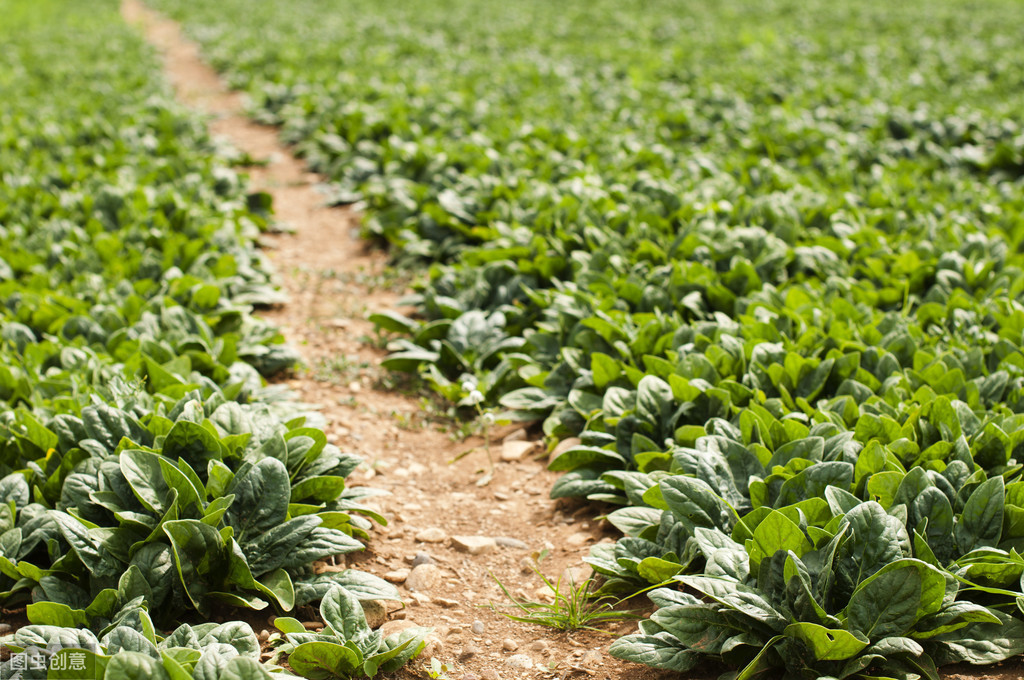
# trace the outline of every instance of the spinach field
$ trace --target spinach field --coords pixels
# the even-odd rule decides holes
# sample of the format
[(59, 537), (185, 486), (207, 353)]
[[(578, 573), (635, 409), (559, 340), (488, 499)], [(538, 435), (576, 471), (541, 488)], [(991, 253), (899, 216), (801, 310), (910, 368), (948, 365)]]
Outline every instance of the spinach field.
[(447, 399), (469, 405), (466, 380), (479, 386), (486, 404), (523, 419), (543, 419), (547, 436), (580, 440), (550, 464), (564, 474), (551, 493), (617, 504), (608, 517), (625, 535), (617, 544), (596, 547), (588, 560), (612, 591), (636, 591), (653, 585), (657, 613), (611, 647), (619, 657), (683, 672), (714, 656), (746, 678), (773, 668), (806, 677), (936, 677), (936, 666), (954, 662), (990, 664), (1024, 652), (1024, 487), (1019, 460), (1024, 450), (1024, 274), (1021, 253), (1024, 195), (1024, 53), (1017, 48), (1024, 10), (1019, 3), (830, 2), (484, 2), (304, 1), (273, 3), (159, 1), (154, 4), (182, 20), (232, 84), (249, 93), (255, 118), (277, 125), (313, 168), (331, 177), (333, 201), (354, 202), (365, 211), (365, 232), (391, 243), (396, 260), (429, 263), (429, 272), (413, 299), (415, 318), (379, 313), (379, 327), (396, 334), (388, 367), (418, 372)]
[[(464, 413), (541, 422), (550, 442), (575, 441), (549, 464), (563, 474), (550, 494), (605, 503), (622, 539), (593, 547), (588, 560), (611, 594), (648, 593), (658, 610), (610, 647), (616, 657), (684, 673), (712, 659), (734, 670), (726, 677), (935, 678), (946, 663), (991, 664), (1024, 654), (1024, 104), (1021, 2), (661, 0), (421, 0), (151, 0), (150, 5), (181, 21), (232, 85), (249, 94), (254, 119), (275, 125), (313, 169), (330, 178), (329, 200), (361, 209), (365, 235), (389, 247), (397, 264), (424, 268), (407, 316), (381, 310), (372, 320), (393, 337), (386, 368), (416, 373)], [(312, 678), (396, 669), (422, 647), (423, 630), (384, 640), (366, 629), (357, 600), (397, 597), (392, 585), (359, 571), (314, 577), (310, 562), (363, 547), (374, 514), (344, 482), (356, 464), (261, 379), (294, 362), (275, 330), (249, 312), (276, 299), (252, 239), (267, 224), (260, 195), (248, 195), (192, 117), (170, 104), (138, 39), (117, 23), (111, 2), (0, 2), (6, 50), (0, 53), (0, 90), (19, 93), (0, 109), (0, 311), (3, 321), (0, 374), (0, 601), (28, 600), (31, 625), (15, 634), (13, 646), (44, 645), (73, 626), (89, 627), (105, 677), (277, 677), (284, 670), (258, 665), (246, 624), (187, 624), (161, 641), (153, 629), (187, 613), (209, 614), (215, 605), (292, 607), (318, 601), (331, 635), (306, 634), (296, 620), (282, 619), (293, 670)]]

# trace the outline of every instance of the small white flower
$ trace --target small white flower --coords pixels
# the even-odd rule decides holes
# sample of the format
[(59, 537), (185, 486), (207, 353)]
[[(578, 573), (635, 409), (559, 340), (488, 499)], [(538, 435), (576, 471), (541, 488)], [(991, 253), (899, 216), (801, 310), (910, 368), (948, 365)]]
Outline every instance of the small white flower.
[(470, 405), (475, 405), (480, 403), (484, 400), (484, 396), (479, 390), (473, 389), (470, 393), (467, 398), (467, 403)]
[(476, 390), (476, 383), (470, 380), (465, 380), (461, 385), (462, 391), (467, 392), (472, 392)]
[(482, 420), (485, 425), (493, 425), (495, 421), (495, 416), (489, 412), (482, 415)]

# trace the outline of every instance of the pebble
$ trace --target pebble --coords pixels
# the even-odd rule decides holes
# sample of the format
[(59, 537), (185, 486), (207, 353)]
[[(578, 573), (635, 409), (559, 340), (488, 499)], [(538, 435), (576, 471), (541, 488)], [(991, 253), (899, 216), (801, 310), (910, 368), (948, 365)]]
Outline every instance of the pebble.
[(496, 670), (492, 669), (484, 669), (481, 673), (482, 680), (501, 680), (501, 676)]
[(420, 606), (428, 604), (432, 601), (430, 597), (423, 593), (417, 592), (413, 592), (411, 596), (415, 603)]
[(585, 545), (591, 541), (593, 537), (588, 533), (582, 532), (578, 532), (569, 536), (566, 540), (567, 544), (574, 547), (580, 547)]
[(531, 557), (523, 557), (519, 562), (520, 569), (524, 573), (532, 573), (537, 564)]
[(321, 562), (314, 565), (314, 572), (317, 574), (338, 572), (346, 570), (347, 567), (343, 564), (333, 565)]
[(502, 648), (506, 651), (512, 652), (518, 650), (518, 643), (514, 640), (510, 638), (505, 638), (502, 642)]
[(399, 569), (392, 571), (386, 572), (383, 577), (386, 580), (392, 583), (399, 584), (405, 582), (410, 574), (411, 569)]
[(361, 603), (367, 623), (372, 630), (378, 628), (387, 621), (387, 607), (383, 601), (375, 600), (363, 601)]
[(507, 493), (499, 491), (494, 491), (493, 495), (495, 499), (501, 501), (506, 501), (512, 497)]
[(553, 590), (546, 586), (540, 586), (532, 593), (532, 598), (540, 602), (553, 602), (555, 599)]
[(559, 456), (566, 451), (579, 445), (582, 443), (580, 439), (575, 437), (570, 437), (560, 442), (551, 453), (548, 459), (549, 463), (556, 459)]
[(550, 650), (550, 646), (548, 642), (544, 640), (536, 640), (529, 645), (528, 648), (531, 652), (533, 652), (546, 655)]
[(444, 645), (441, 640), (433, 636), (428, 636), (426, 639), (426, 645), (422, 653), (424, 658), (428, 658), (440, 656), (444, 650)]
[(438, 581), (441, 575), (441, 571), (435, 564), (429, 563), (422, 563), (412, 569), (405, 580), (405, 586), (411, 591), (422, 591), (431, 589)]
[(472, 673), (466, 673), (461, 676), (460, 680), (480, 680), (480, 676)]
[(314, 631), (323, 628), (324, 624), (318, 621), (306, 621), (301, 623), (306, 630), (312, 630)]
[(460, 661), (464, 661), (480, 653), (482, 651), (478, 646), (471, 644), (467, 644), (461, 651), (458, 656)]
[(534, 666), (532, 658), (525, 654), (516, 654), (506, 658), (506, 663), (514, 668), (526, 670), (531, 670)]
[(589, 570), (584, 567), (569, 567), (564, 570), (561, 577), (562, 587), (562, 592), (568, 592), (568, 588), (577, 588), (586, 582), (589, 576)]
[[(259, 639), (261, 642), (265, 642), (269, 639), (270, 635), (270, 631), (265, 629), (260, 631), (259, 635)], [(7, 624), (0, 624), (0, 626), (7, 626)], [(1, 628), (0, 632), (5, 632)]]
[(395, 620), (389, 621), (380, 626), (379, 631), (384, 638), (410, 628), (416, 627), (418, 624), (411, 620)]
[(414, 568), (423, 564), (433, 564), (434, 560), (429, 553), (425, 552), (418, 552), (412, 560), (411, 564), (413, 568)]
[(451, 599), (442, 597), (437, 597), (432, 600), (437, 604), (446, 608), (456, 608), (460, 606), (460, 603), (456, 600)]
[(583, 656), (580, 663), (585, 667), (590, 667), (599, 665), (603, 665), (603, 656), (600, 651), (592, 649), (587, 651)]
[(430, 527), (432, 528), (423, 529), (415, 535), (415, 540), (419, 542), (432, 543), (442, 543), (448, 539), (447, 533), (442, 529), (435, 527)]
[(472, 623), (471, 628), (472, 632), (477, 635), (482, 635), (485, 631), (485, 627), (482, 621), (476, 620)]
[(521, 460), (527, 456), (535, 447), (535, 443), (526, 441), (509, 441), (502, 444), (501, 458), (503, 461), (512, 462)]
[(503, 439), (503, 444), (516, 441), (521, 441), (525, 440), (527, 436), (527, 431), (523, 428), (519, 428), (506, 435)]
[(519, 549), (525, 549), (528, 547), (526, 543), (518, 539), (510, 537), (495, 537), (495, 542), (498, 546), (503, 547)]
[(493, 551), (497, 546), (495, 539), (489, 537), (479, 536), (452, 536), (451, 541), (454, 548), (459, 551), (474, 555), (486, 553)]

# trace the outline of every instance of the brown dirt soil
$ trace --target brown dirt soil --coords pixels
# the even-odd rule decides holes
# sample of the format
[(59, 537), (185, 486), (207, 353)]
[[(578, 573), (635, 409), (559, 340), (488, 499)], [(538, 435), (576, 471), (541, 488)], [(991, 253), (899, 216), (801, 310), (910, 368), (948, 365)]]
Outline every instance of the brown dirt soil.
[[(432, 627), (436, 633), (424, 654), (395, 678), (428, 678), (425, 668), (431, 655), (447, 665), (450, 679), (589, 678), (604, 680), (663, 680), (682, 676), (616, 660), (605, 653), (612, 637), (590, 632), (563, 633), (536, 625), (516, 623), (483, 606), (505, 601), (491, 573), (521, 598), (538, 599), (542, 583), (526, 566), (532, 554), (549, 551), (540, 568), (553, 580), (570, 568), (580, 568), (576, 578), (586, 577), (581, 560), (595, 542), (615, 540), (616, 532), (600, 519), (602, 509), (549, 500), (548, 492), (557, 476), (532, 456), (510, 462), (500, 462), (502, 437), (517, 428), (507, 427), (492, 436), (497, 471), (489, 485), (477, 485), (488, 463), (479, 438), (455, 438), (450, 421), (434, 417), (421, 395), (404, 388), (378, 366), (384, 356), (365, 317), (367, 311), (394, 308), (409, 281), (388, 268), (385, 255), (370, 250), (356, 235), (358, 216), (347, 208), (327, 208), (316, 186), (321, 180), (279, 142), (276, 130), (247, 120), (240, 94), (229, 92), (215, 72), (202, 61), (195, 45), (183, 38), (177, 25), (145, 7), (139, 0), (125, 0), (121, 11), (128, 22), (139, 26), (164, 59), (165, 70), (180, 100), (208, 116), (211, 133), (266, 164), (249, 169), (251, 189), (270, 192), (277, 220), (295, 232), (265, 236), (265, 246), (291, 302), (266, 314), (302, 354), (308, 369), (286, 381), (302, 401), (316, 405), (325, 417), (328, 440), (364, 457), (366, 464), (353, 475), (354, 483), (389, 490), (377, 506), (392, 522), (375, 533), (367, 551), (348, 556), (347, 564), (396, 581), (418, 552), (428, 552), (438, 567), (436, 582), (415, 592), (399, 584), (406, 606), (388, 613), (388, 618)], [(504, 547), (477, 556), (458, 552), (447, 538), (454, 535), (503, 537), (520, 540), (526, 548)], [(1024, 680), (1024, 666), (1018, 661), (980, 673), (969, 668), (950, 668), (949, 679), (988, 678)], [(707, 665), (685, 677), (714, 678), (725, 669)], [(525, 654), (534, 662), (531, 669), (515, 668), (508, 659)], [(630, 632), (635, 624), (625, 623), (607, 628), (614, 633)], [(254, 626), (267, 625), (269, 618), (249, 615)], [(537, 431), (526, 430), (527, 440), (539, 440)], [(455, 456), (473, 450), (452, 464)]]

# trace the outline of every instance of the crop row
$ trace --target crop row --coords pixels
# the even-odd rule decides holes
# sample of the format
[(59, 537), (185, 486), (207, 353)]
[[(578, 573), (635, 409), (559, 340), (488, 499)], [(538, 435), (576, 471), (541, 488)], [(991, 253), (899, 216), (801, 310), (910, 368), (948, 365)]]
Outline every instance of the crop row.
[(264, 380), (298, 360), (274, 327), (252, 315), (253, 308), (282, 302), (253, 240), (268, 226), (267, 196), (246, 193), (243, 182), (212, 143), (201, 121), (173, 103), (149, 49), (117, 16), (117, 3), (56, 0), (25, 3), (0, 1), (0, 90), (11, 94), (0, 111), (0, 525), (0, 604), (12, 610), (24, 604), (28, 623), (3, 641), (15, 654), (0, 665), (2, 677), (79, 677), (92, 679), (293, 677), (274, 662), (262, 665), (260, 643), (246, 622), (183, 624), (223, 617), (238, 608), (284, 612), (321, 601), (327, 629), (309, 634), (294, 619), (279, 618), (278, 652), (292, 652), (291, 669), (314, 678), (324, 667), (353, 675), (397, 668), (422, 648), (422, 628), (385, 640), (367, 627), (359, 600), (398, 599), (396, 588), (371, 574), (352, 569), (316, 574), (313, 562), (362, 549), (374, 521), (386, 521), (363, 503), (374, 489), (346, 487), (346, 478), (361, 460), (332, 446), (288, 395)]
[(1012, 30), (1023, 18), (1018, 4), (855, 3), (731, 1), (698, 6), (673, 0), (574, 3), (384, 2), (203, 3), (161, 0), (155, 3), (184, 21), (214, 64), (251, 97), (254, 117), (281, 126), (284, 137), (333, 183), (333, 198), (365, 209), (367, 233), (393, 243), (396, 259), (434, 262), (413, 299), (418, 318), (382, 313), (372, 318), (399, 336), (386, 366), (419, 372), (441, 395), (467, 406), (466, 380), (517, 418), (541, 419), (551, 439), (580, 438), (550, 465), (564, 474), (551, 493), (618, 504), (608, 518), (626, 537), (593, 550), (588, 560), (614, 590), (635, 591), (653, 584), (657, 613), (611, 647), (616, 656), (683, 671), (710, 656), (738, 669), (741, 679), (775, 667), (807, 677), (936, 676), (937, 664), (993, 663), (1024, 652), (1024, 486), (1021, 473), (1024, 414), (1023, 197), (1022, 58)]

